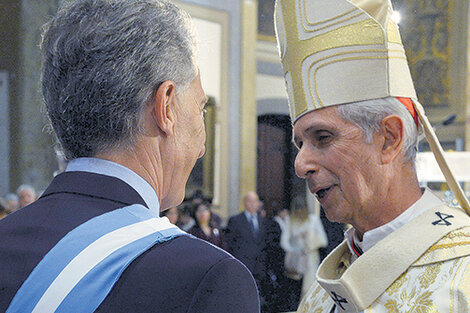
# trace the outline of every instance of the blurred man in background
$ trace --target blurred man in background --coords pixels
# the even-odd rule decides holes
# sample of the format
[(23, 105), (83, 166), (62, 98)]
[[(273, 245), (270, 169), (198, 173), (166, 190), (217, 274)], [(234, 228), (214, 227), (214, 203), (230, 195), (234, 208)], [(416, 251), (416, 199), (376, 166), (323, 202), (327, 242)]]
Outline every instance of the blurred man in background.
[(262, 305), (266, 306), (264, 300), (265, 296), (264, 291), (264, 286), (267, 280), (266, 249), (267, 245), (266, 220), (259, 212), (260, 204), (259, 198), (256, 192), (250, 191), (243, 196), (244, 211), (237, 215), (231, 217), (228, 222), (226, 229), (226, 240), (229, 252), (246, 265), (253, 275), (257, 283), (260, 293)]
[(36, 200), (36, 192), (34, 188), (30, 185), (26, 184), (21, 184), (17, 189), (16, 193), (18, 197), (19, 203), (19, 208), (22, 208), (32, 203)]

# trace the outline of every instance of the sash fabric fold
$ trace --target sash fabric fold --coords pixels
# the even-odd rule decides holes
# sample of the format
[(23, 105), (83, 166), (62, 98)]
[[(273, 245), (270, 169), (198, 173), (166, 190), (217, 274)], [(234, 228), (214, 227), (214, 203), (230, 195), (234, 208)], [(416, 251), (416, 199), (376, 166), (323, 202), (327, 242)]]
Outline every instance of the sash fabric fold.
[(6, 312), (11, 313), (21, 312), (42, 313), (50, 312), (63, 313), (75, 312), (79, 313), (94, 312), (106, 297), (123, 272), (133, 260), (156, 244), (164, 242), (186, 233), (172, 224), (165, 218), (161, 218), (143, 206), (136, 204), (109, 212), (92, 219), (72, 230), (55, 245), (44, 257), (27, 278), (16, 294)]

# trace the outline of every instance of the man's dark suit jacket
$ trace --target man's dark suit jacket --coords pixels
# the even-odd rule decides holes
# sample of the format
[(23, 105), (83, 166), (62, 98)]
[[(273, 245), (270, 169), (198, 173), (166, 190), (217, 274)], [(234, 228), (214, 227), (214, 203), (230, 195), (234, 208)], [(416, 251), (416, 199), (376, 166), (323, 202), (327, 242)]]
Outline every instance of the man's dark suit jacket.
[[(244, 265), (227, 253), (201, 240), (188, 236), (181, 236), (167, 242), (154, 246), (140, 256), (130, 264), (96, 312), (166, 312), (170, 313), (187, 312), (201, 313), (220, 312), (259, 312), (259, 301), (255, 283), (251, 275)], [(5, 311), (18, 289), (45, 254), (63, 237), (70, 231), (91, 218), (121, 207), (133, 204), (147, 205), (136, 191), (120, 179), (97, 174), (82, 172), (67, 172), (58, 175), (40, 198), (32, 204), (12, 214), (0, 221), (0, 313)]]
[(244, 212), (230, 218), (226, 228), (226, 241), (228, 246), (229, 252), (246, 265), (253, 274), (258, 282), (266, 276), (266, 221), (262, 216), (258, 214), (258, 221), (259, 227), (258, 234), (255, 239), (253, 232), (253, 229)]

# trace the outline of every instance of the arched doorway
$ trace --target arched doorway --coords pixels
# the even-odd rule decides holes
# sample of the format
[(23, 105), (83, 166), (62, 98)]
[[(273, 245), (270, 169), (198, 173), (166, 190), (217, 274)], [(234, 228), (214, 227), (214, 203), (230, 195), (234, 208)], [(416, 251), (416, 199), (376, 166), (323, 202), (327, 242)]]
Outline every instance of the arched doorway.
[(292, 142), (292, 128), (289, 116), (285, 115), (269, 114), (258, 116), (258, 150), (257, 173), (257, 191), (263, 203), (268, 217), (274, 216), (279, 209), (284, 208), (289, 208), (291, 200), (297, 196), (305, 197), (306, 188), (304, 181), (295, 175), (294, 162), (297, 151)]

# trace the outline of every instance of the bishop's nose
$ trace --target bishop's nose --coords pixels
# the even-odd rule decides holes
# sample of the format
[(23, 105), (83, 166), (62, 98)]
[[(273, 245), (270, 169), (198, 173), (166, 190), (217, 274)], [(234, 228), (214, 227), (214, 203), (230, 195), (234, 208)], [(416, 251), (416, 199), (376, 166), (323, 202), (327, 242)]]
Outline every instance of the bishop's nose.
[(301, 178), (307, 179), (309, 175), (313, 174), (318, 171), (319, 166), (315, 159), (315, 152), (302, 147), (299, 151), (295, 159), (295, 167), (296, 175)]

